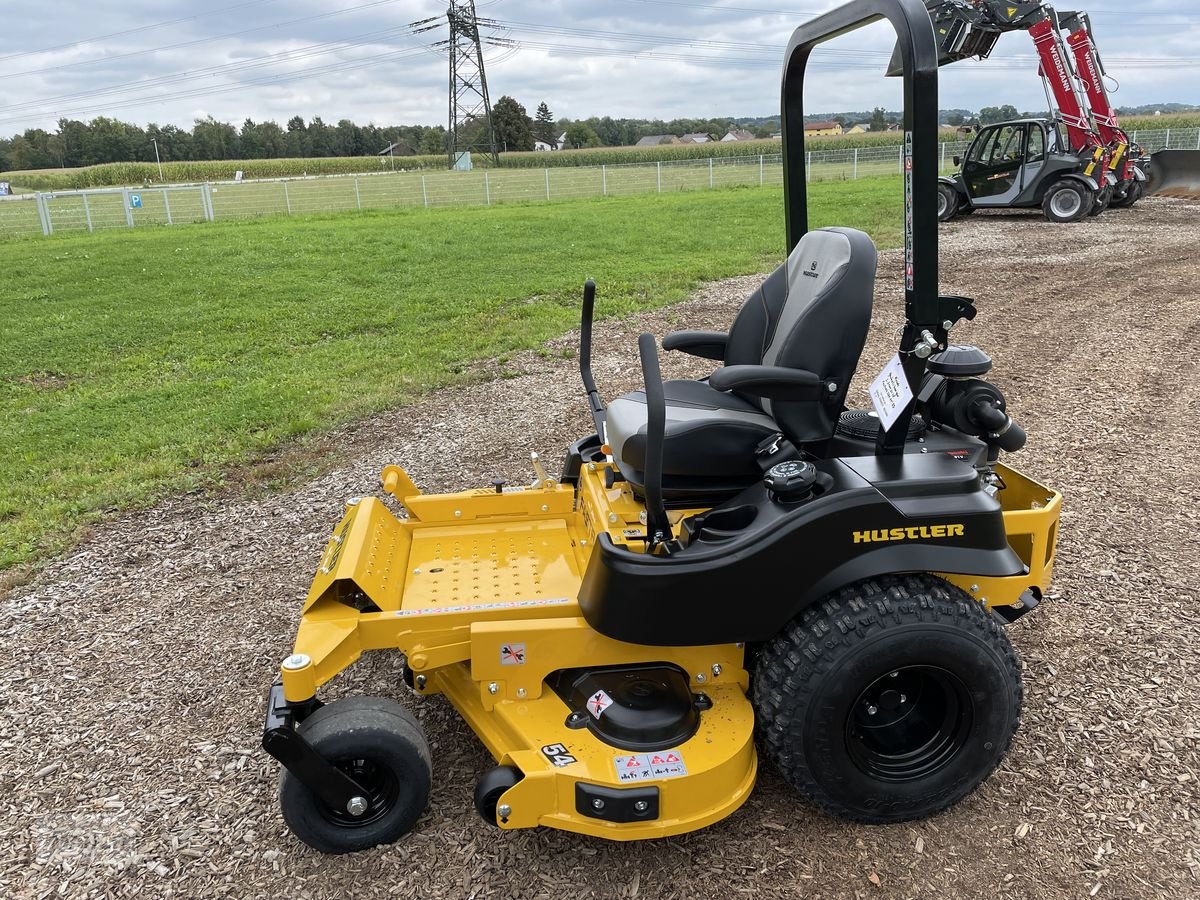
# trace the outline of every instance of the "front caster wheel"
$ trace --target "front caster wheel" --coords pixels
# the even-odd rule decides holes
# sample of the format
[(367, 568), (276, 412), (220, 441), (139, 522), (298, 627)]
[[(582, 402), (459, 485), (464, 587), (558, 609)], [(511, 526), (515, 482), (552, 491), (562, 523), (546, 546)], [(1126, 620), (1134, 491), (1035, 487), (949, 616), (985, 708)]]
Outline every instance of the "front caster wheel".
[(501, 815), (498, 808), (501, 795), (522, 780), (523, 774), (516, 767), (503, 765), (495, 767), (484, 774), (477, 783), (474, 793), (474, 804), (481, 818), (490, 825), (498, 827), (501, 821), (507, 821), (507, 813)]
[(299, 730), (318, 753), (356, 781), (364, 790), (364, 795), (353, 809), (332, 809), (285, 769), (280, 778), (280, 801), (283, 818), (297, 838), (317, 850), (332, 854), (354, 852), (393, 842), (412, 829), (427, 803), (431, 785), (432, 768), (428, 743), (417, 721), (406, 709), (390, 701), (373, 698), (348, 698), (323, 707), (304, 721)]
[(977, 788), (993, 771), (1009, 747), (1019, 721), (1022, 686), (1017, 658), (998, 620), (963, 591), (934, 576), (912, 575), (869, 579), (838, 592), (803, 613), (762, 649), (752, 695), (764, 750), (792, 785), (824, 811), (858, 822), (885, 823), (923, 818), (951, 807)]

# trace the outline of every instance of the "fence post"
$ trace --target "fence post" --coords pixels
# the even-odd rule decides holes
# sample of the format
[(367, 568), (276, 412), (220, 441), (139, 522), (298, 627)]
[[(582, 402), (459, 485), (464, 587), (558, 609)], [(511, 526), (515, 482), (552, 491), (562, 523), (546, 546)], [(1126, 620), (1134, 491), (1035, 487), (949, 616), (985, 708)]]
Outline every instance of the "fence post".
[(1166, 130), (1165, 139), (1163, 149), (1170, 149), (1170, 141), (1171, 129), (1168, 127)]
[(602, 180), (602, 196), (607, 196), (607, 190), (606, 167), (603, 163), (601, 166)]
[(660, 193), (662, 192), (662, 165), (661, 161), (656, 163), (657, 169), (657, 192)]
[(806, 178), (806, 182), (811, 181), (812, 152), (813, 151), (807, 151), (806, 156), (805, 172)]
[(421, 179), (423, 199), (424, 208), (429, 208), (429, 202), (426, 179), (426, 175), (422, 174)]
[(356, 176), (354, 181), (355, 187), (356, 199), (357, 207), (360, 211), (362, 209), (362, 205), (361, 194), (360, 189), (359, 180)]
[(282, 182), (287, 213), (289, 216), (292, 215), (292, 207), (290, 201), (290, 196), (287, 181)]
[(853, 168), (853, 180), (858, 180), (858, 174), (859, 149), (854, 147)]
[[(215, 212), (212, 200), (211, 185), (206, 181), (201, 190), (202, 192), (202, 203), (207, 221), (211, 222), (215, 220)], [(285, 197), (286, 195), (286, 184), (285, 186)]]
[(759, 183), (760, 187), (764, 185), (764, 155), (760, 153), (759, 179)]
[(709, 161), (709, 189), (711, 190), (714, 186), (714, 160), (710, 156)]
[(939, 173), (945, 170), (946, 142), (942, 141), (940, 145), (940, 156)]
[[(164, 188), (161, 192), (163, 199), (165, 212), (168, 225), (173, 225), (173, 221), (169, 201), (168, 191)], [(85, 212), (86, 210), (86, 197), (85, 199)]]
[(545, 185), (546, 199), (549, 200), (551, 199), (551, 193), (550, 182), (549, 169), (548, 167), (544, 169), (545, 181)]
[(127, 225), (130, 229), (134, 227), (132, 211), (130, 204), (130, 192), (126, 187), (122, 193)]
[(94, 231), (87, 191), (82, 193), (83, 204), (87, 226), (90, 233)]
[(1198, 128), (1197, 131), (1197, 145), (1196, 149), (1200, 151), (1200, 128)]
[(46, 237), (51, 234), (51, 228), (49, 222), (49, 214), (44, 195), (40, 192), (36, 194), (35, 201), (43, 233)]
[(485, 205), (489, 206), (491, 205), (490, 186), (489, 176), (487, 170), (484, 173), (485, 201)]

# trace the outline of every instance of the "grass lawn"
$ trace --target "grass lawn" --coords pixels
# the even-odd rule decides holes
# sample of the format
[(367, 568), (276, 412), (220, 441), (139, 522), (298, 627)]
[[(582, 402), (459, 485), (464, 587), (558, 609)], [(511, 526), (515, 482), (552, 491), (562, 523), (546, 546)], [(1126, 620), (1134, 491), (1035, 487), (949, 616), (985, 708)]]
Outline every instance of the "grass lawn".
[[(782, 203), (778, 189), (744, 188), (484, 209), (410, 209), (76, 235), (17, 241), (4, 246), (5, 278), (0, 281), (0, 447), (0, 570), (32, 562), (67, 547), (83, 526), (112, 511), (146, 503), (169, 492), (214, 482), (233, 465), (301, 436), (407, 401), (428, 388), (460, 379), (469, 362), (534, 347), (577, 324), (580, 284), (591, 275), (600, 285), (599, 315), (608, 316), (680, 300), (700, 281), (766, 270), (783, 257)], [(899, 244), (902, 224), (899, 178), (812, 185), (812, 222), (863, 227), (884, 247)]]

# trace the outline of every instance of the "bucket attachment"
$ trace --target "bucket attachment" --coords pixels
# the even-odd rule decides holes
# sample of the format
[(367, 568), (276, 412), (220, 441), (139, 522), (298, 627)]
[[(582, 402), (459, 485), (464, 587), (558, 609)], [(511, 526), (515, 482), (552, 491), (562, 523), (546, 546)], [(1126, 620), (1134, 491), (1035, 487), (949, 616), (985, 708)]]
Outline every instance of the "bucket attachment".
[(1200, 199), (1200, 150), (1162, 150), (1152, 155), (1148, 176), (1148, 194), (1187, 199)]

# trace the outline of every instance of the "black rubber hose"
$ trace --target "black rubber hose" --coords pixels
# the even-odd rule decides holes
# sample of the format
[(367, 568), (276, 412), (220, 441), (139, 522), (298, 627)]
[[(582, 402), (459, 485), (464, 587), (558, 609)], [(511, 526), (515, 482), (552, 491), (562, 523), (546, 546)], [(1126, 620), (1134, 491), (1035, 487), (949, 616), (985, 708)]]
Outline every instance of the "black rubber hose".
[(662, 495), (662, 473), (666, 414), (665, 398), (655, 338), (650, 333), (642, 333), (639, 337), (639, 350), (645, 386), (647, 414), (645, 477), (645, 491), (647, 514), (647, 531), (651, 547), (671, 539), (672, 535)]
[(1014, 452), (1024, 447), (1027, 437), (1025, 431), (1002, 410), (987, 401), (979, 401), (972, 406), (970, 417), (988, 433), (988, 442), (1007, 452)]

